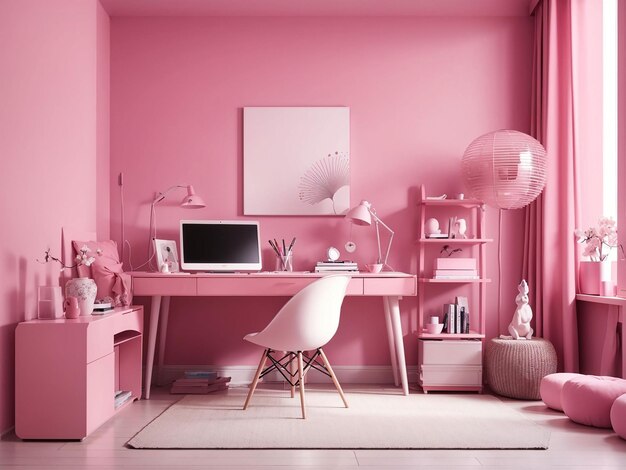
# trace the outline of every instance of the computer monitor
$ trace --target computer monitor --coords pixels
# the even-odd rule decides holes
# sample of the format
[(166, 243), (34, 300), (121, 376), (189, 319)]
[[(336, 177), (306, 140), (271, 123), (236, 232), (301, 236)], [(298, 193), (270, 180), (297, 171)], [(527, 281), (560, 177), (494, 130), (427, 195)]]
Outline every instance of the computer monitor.
[(255, 221), (192, 220), (180, 220), (180, 227), (181, 266), (183, 270), (218, 272), (256, 271), (261, 270), (262, 266), (259, 222)]

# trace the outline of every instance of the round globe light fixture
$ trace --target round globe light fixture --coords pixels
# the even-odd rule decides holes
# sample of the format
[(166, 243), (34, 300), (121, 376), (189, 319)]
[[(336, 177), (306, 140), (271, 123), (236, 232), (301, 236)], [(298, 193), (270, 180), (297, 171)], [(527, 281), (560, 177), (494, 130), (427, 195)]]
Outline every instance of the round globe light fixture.
[(547, 161), (545, 148), (533, 137), (515, 130), (498, 130), (478, 137), (466, 149), (461, 162), (462, 175), (471, 195), (491, 206), (502, 209), (516, 209), (524, 207), (534, 201), (544, 189), (547, 178)]

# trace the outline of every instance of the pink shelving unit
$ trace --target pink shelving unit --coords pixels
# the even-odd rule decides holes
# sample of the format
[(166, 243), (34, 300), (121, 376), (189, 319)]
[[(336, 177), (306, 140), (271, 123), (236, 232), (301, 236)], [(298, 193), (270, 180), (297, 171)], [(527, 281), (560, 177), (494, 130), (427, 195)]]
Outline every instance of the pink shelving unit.
[[(490, 280), (485, 276), (486, 258), (486, 245), (494, 240), (485, 237), (485, 214), (483, 202), (473, 199), (427, 199), (425, 186), (420, 188), (417, 249), (418, 255), (418, 332), (419, 382), (424, 392), (445, 390), (454, 391), (482, 391), (482, 356), (485, 327), (486, 287)], [(466, 295), (469, 301), (471, 317), (470, 334), (430, 334), (425, 331), (426, 318), (434, 312), (426, 313), (425, 303), (433, 293), (434, 286), (447, 286), (451, 287), (445, 292), (449, 297), (449, 303), (454, 303), (454, 295)], [(476, 259), (479, 279), (437, 279), (433, 277), (433, 271), (426, 261), (434, 259), (435, 255), (445, 245), (471, 252), (471, 257)], [(431, 217), (449, 216), (457, 210), (462, 211), (463, 216), (467, 221), (467, 230), (473, 238), (427, 238), (425, 231), (426, 220)], [(461, 286), (469, 286), (471, 294), (461, 293)], [(441, 318), (443, 313), (437, 312)]]
[[(16, 330), (16, 435), (23, 439), (48, 439), (81, 440), (129, 404), (141, 397), (142, 381), (142, 358), (143, 306), (120, 308), (103, 315), (82, 316), (76, 319), (36, 320), (20, 323)], [(118, 390), (130, 391), (132, 397), (116, 408), (115, 395)]]

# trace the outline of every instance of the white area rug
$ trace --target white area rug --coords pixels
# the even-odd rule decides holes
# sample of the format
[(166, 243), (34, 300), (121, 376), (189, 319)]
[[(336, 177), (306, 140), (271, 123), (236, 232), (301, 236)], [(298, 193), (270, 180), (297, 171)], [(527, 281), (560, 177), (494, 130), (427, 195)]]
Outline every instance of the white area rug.
[(492, 396), (468, 394), (425, 394), (414, 393), (408, 396), (385, 394), (379, 391), (345, 393), (350, 407), (345, 409), (336, 391), (306, 390), (307, 420), (301, 420), (299, 394), (292, 400), (287, 390), (257, 390), (247, 411), (241, 410), (248, 388), (241, 388), (207, 395), (189, 395), (173, 405), (130, 440), (127, 445), (136, 448), (179, 448), (183, 449), (234, 448), (400, 449), (547, 449), (549, 440), (549, 432)]

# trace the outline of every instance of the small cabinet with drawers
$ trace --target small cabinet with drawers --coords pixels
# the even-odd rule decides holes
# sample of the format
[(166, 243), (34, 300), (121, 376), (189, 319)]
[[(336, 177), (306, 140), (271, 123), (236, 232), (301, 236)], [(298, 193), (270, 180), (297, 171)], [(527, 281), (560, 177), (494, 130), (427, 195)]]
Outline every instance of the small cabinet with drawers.
[[(142, 390), (142, 358), (143, 306), (116, 308), (107, 314), (82, 316), (76, 319), (34, 320), (18, 324), (16, 331), (16, 400), (16, 435), (23, 439), (54, 439), (77, 440), (83, 439), (131, 402), (140, 398)], [(116, 393), (127, 392), (119, 395), (116, 401)], [(123, 402), (119, 398), (129, 396)]]

